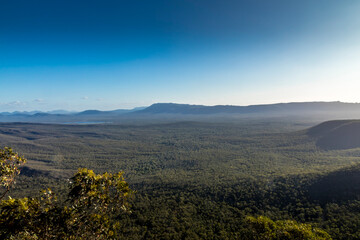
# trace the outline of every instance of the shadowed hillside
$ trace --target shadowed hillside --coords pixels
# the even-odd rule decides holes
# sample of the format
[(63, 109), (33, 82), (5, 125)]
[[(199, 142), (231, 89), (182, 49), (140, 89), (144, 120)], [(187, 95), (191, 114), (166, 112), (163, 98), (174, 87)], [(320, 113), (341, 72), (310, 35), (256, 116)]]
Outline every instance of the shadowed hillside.
[(310, 197), (314, 200), (316, 200), (322, 203), (347, 201), (352, 200), (360, 200), (360, 166), (358, 163), (357, 165), (340, 169), (318, 178), (310, 187), (309, 190)]
[(317, 143), (316, 141), (317, 146), (323, 149), (329, 150), (344, 149), (356, 148), (360, 147), (360, 120), (340, 120), (338, 121), (331, 121), (325, 122), (314, 127), (308, 130), (308, 135), (312, 136), (317, 138)]

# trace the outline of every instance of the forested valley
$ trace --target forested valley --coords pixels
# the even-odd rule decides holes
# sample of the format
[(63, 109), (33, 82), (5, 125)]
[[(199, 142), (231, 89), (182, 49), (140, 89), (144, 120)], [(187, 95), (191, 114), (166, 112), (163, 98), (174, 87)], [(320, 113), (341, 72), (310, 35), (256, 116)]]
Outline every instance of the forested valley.
[(38, 196), (41, 190), (51, 188), (59, 199), (67, 199), (69, 181), (79, 168), (91, 169), (96, 173), (116, 173), (123, 170), (125, 179), (133, 193), (127, 200), (129, 210), (113, 216), (119, 226), (115, 239), (294, 239), (292, 234), (301, 228), (310, 233), (306, 238), (302, 235), (296, 239), (338, 239), (360, 239), (360, 121), (332, 121), (319, 124), (297, 121), (282, 121), (278, 119), (261, 119), (248, 121), (244, 119), (240, 121), (216, 122), (187, 121), (162, 123), (130, 124), (79, 124), (0, 123), (0, 144), (2, 148), (8, 146), (28, 159), (10, 192), (11, 198), (33, 197)]

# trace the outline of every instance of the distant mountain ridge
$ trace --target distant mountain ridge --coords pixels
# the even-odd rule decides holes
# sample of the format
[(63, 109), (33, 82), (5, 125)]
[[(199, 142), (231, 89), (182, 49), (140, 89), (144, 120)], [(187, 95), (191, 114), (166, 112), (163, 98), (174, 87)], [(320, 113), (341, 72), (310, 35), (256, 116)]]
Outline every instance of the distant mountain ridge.
[(187, 104), (165, 103), (157, 103), (150, 106), (142, 110), (136, 112), (136, 113), (159, 114), (242, 114), (257, 113), (280, 112), (294, 112), (305, 111), (309, 112), (314, 111), (360, 111), (360, 103), (327, 102), (295, 102), (293, 103), (283, 103), (260, 105), (239, 106), (229, 105), (218, 105), (214, 106), (194, 105)]
[(5, 112), (0, 112), (0, 116), (9, 116), (18, 115), (29, 116), (39, 114), (43, 114), (54, 115), (58, 114), (62, 115), (73, 114), (78, 113), (74, 111), (58, 110), (53, 110), (51, 111), (23, 111)]
[(127, 113), (144, 109), (146, 107), (135, 107), (137, 108), (129, 109), (119, 109), (107, 111), (95, 110), (87, 110), (79, 112), (73, 111), (60, 110), (46, 111), (47, 112), (41, 111), (25, 111), (5, 112), (0, 112), (0, 116), (16, 116), (14, 115), (23, 116), (35, 116), (56, 115), (86, 115), (107, 114), (116, 114)]
[(270, 118), (274, 117), (309, 118), (317, 119), (319, 121), (324, 121), (334, 119), (360, 119), (360, 103), (328, 102), (296, 102), (294, 103), (282, 103), (262, 105), (239, 106), (229, 105), (219, 105), (213, 106), (167, 103), (155, 103), (148, 107), (141, 107), (130, 109), (120, 109), (108, 111), (103, 111), (94, 109), (80, 112), (71, 112), (63, 110), (59, 110), (44, 112), (39, 111), (23, 112), (15, 112), (11, 113), (7, 112), (0, 113), (0, 122), (27, 122), (50, 123), (65, 123), (67, 124), (81, 122), (93, 122), (114, 123), (127, 121), (129, 123), (136, 121), (150, 120), (173, 121), (192, 121), (213, 120), (218, 121), (229, 120), (233, 120), (237, 118), (257, 118), (261, 117)]
[(1, 112), (0, 115), (6, 116), (17, 115), (23, 115), (23, 116), (48, 114), (49, 115), (85, 115), (108, 114), (138, 113), (147, 114), (243, 114), (256, 113), (279, 112), (315, 111), (360, 111), (360, 103), (329, 102), (294, 102), (290, 103), (285, 103), (267, 104), (243, 106), (227, 105), (217, 105), (213, 106), (169, 103), (155, 103), (148, 107), (138, 107), (131, 109), (122, 109), (103, 111), (94, 109), (78, 112), (62, 110), (46, 111), (48, 112), (38, 111), (26, 111), (22, 112), (16, 111), (11, 113), (9, 112)]

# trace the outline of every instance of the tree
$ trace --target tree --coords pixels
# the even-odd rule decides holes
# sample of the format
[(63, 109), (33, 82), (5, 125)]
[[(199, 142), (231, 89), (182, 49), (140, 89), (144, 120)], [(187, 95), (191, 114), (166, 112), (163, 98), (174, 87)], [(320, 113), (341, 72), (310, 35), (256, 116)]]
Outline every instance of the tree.
[(310, 224), (302, 224), (295, 221), (290, 220), (278, 221), (273, 221), (269, 218), (262, 216), (257, 217), (247, 217), (247, 222), (249, 231), (247, 232), (248, 238), (246, 239), (263, 240), (331, 240), (330, 235), (324, 231), (318, 228), (314, 227)]
[[(63, 202), (58, 202), (54, 192), (50, 189), (42, 191), (41, 196), (34, 198), (26, 198), (2, 200), (0, 204), (0, 239), (115, 239), (117, 231), (120, 229), (120, 224), (116, 220), (116, 216), (124, 212), (128, 211), (127, 200), (132, 191), (123, 177), (123, 172), (113, 174), (109, 173), (100, 174), (96, 174), (91, 170), (83, 168), (78, 170), (71, 180), (69, 189), (70, 189), (67, 200)], [(15, 181), (15, 176), (20, 173), (19, 166), (27, 161), (19, 157), (9, 148), (5, 148), (1, 153), (1, 165), (2, 169), (1, 184), (6, 187), (6, 191), (4, 195), (9, 191), (10, 187)]]
[(13, 152), (14, 151), (10, 148), (6, 147), (4, 149), (0, 149), (0, 181), (1, 187), (5, 188), (4, 192), (0, 195), (0, 200), (4, 198), (6, 194), (10, 191), (10, 189), (15, 182), (15, 177), (20, 174), (20, 168), (22, 165), (26, 163), (26, 159)]

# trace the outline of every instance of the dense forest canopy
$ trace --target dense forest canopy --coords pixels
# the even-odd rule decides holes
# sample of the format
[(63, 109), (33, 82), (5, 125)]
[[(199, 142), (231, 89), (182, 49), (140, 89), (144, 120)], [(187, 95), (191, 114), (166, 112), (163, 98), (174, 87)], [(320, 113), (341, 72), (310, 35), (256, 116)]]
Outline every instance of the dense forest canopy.
[[(77, 169), (87, 167), (98, 173), (107, 172), (114, 174), (122, 170), (129, 185), (136, 193), (127, 199), (128, 209), (113, 217), (110, 222), (114, 221), (119, 228), (110, 230), (120, 238), (131, 239), (261, 239), (264, 235), (272, 239), (289, 239), (287, 234), (295, 234), (297, 229), (314, 229), (296, 239), (320, 239), (320, 235), (328, 240), (328, 234), (334, 239), (358, 239), (360, 219), (360, 191), (358, 187), (360, 163), (360, 148), (322, 148), (317, 142), (338, 123), (328, 123), (308, 129), (309, 123), (260, 120), (254, 121), (215, 123), (193, 121), (136, 125), (65, 125), (6, 123), (0, 125), (0, 145), (9, 145), (28, 158), (10, 194), (15, 199), (37, 199), (39, 191), (51, 187), (59, 202), (66, 201), (69, 195), (68, 180), (75, 174)], [(347, 121), (348, 125), (354, 124), (355, 128), (357, 121)]]

